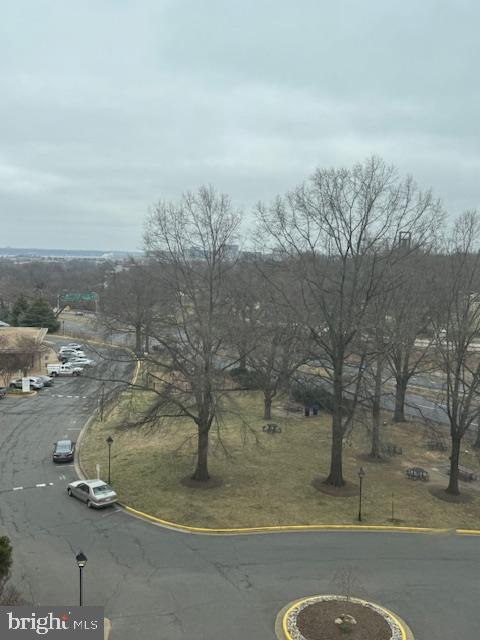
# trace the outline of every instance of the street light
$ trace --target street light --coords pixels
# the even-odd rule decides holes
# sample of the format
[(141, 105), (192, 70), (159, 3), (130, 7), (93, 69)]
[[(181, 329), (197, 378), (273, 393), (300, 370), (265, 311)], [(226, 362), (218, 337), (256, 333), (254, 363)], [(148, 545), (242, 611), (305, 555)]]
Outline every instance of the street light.
[(358, 521), (362, 522), (362, 481), (366, 474), (364, 468), (360, 467), (358, 474), (360, 484), (359, 487), (359, 506)]
[(110, 484), (111, 480), (111, 446), (113, 442), (113, 438), (109, 435), (106, 440), (108, 447), (108, 484)]
[(82, 575), (82, 571), (86, 564), (87, 558), (81, 550), (76, 556), (77, 564), (79, 568), (79, 580), (80, 578), (79, 587), (79, 602), (80, 606), (83, 606), (83, 590)]

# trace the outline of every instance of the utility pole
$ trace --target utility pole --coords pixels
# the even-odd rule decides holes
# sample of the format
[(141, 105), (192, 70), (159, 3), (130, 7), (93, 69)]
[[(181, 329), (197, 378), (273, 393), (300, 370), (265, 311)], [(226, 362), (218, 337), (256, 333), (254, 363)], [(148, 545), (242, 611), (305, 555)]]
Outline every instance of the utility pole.
[(105, 382), (102, 382), (101, 394), (100, 405), (100, 418), (101, 422), (103, 422), (104, 414), (104, 404), (105, 386)]

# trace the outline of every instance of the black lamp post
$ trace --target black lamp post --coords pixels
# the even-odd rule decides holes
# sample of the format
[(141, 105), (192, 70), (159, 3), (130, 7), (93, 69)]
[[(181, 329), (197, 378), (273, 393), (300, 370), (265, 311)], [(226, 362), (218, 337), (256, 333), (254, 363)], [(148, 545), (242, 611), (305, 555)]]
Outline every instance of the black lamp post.
[(113, 442), (113, 438), (109, 435), (106, 440), (106, 441), (108, 445), (108, 484), (110, 484), (111, 480), (111, 446)]
[(361, 466), (358, 472), (359, 482), (359, 506), (358, 521), (362, 522), (362, 483), (363, 479), (366, 475), (364, 470)]
[(83, 590), (82, 575), (82, 571), (87, 562), (87, 558), (81, 550), (76, 556), (77, 564), (79, 568), (79, 602), (80, 606), (83, 606)]

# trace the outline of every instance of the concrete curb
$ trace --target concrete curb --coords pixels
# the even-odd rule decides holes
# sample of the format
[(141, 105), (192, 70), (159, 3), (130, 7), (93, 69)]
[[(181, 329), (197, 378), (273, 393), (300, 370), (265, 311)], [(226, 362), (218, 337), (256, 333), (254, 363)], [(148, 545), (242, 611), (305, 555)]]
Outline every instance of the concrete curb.
[[(289, 615), (292, 610), (307, 601), (320, 596), (313, 595), (301, 598), (291, 602), (284, 607), (282, 609), (276, 617), (275, 628), (275, 632), (279, 640), (294, 640), (288, 629), (287, 621)], [(365, 600), (357, 598), (353, 598), (357, 603), (372, 604), (380, 610), (390, 616), (400, 629), (401, 635), (401, 640), (415, 640), (411, 630), (405, 622), (399, 616), (388, 609), (376, 603), (371, 603)]]
[(118, 503), (128, 514), (161, 527), (184, 533), (203, 535), (248, 535), (255, 534), (305, 532), (333, 531), (346, 532), (354, 531), (358, 532), (397, 533), (410, 533), (463, 535), (480, 536), (480, 530), (446, 529), (414, 527), (398, 527), (386, 525), (359, 525), (337, 524), (289, 525), (265, 526), (237, 528), (211, 528), (195, 527), (165, 520), (142, 512), (123, 503)]
[[(78, 453), (74, 460), (74, 468), (78, 477), (83, 480), (87, 478), (87, 476), (81, 464), (81, 449), (83, 437), (93, 421), (97, 417), (98, 407), (84, 424), (78, 435), (76, 443), (76, 449)], [(127, 347), (115, 345), (101, 341), (87, 339), (83, 339), (83, 342), (94, 344), (110, 348), (119, 348), (124, 350), (131, 354), (133, 359), (136, 363), (133, 377), (130, 384), (134, 385), (137, 381), (140, 370), (140, 361), (134, 352)], [(72, 336), (61, 336), (65, 338), (72, 338)]]
[(111, 630), (112, 626), (110, 621), (108, 618), (104, 618), (104, 640), (108, 640)]

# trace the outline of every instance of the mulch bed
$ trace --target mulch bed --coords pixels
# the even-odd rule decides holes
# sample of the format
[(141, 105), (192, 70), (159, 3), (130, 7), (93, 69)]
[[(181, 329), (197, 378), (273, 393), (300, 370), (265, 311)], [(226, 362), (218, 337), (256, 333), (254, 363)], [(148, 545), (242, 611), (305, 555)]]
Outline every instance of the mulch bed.
[(451, 503), (468, 503), (472, 502), (473, 498), (470, 492), (466, 493), (464, 489), (462, 488), (460, 495), (457, 496), (449, 494), (445, 491), (445, 487), (439, 486), (429, 486), (429, 493), (434, 497), (440, 500)]
[(359, 487), (351, 482), (346, 481), (343, 487), (336, 487), (325, 483), (325, 477), (316, 477), (311, 481), (312, 486), (317, 490), (333, 497), (349, 497), (358, 496), (359, 492)]
[[(296, 624), (298, 629), (306, 640), (385, 640), (391, 640), (391, 629), (383, 617), (368, 607), (350, 602), (324, 601), (312, 604), (304, 608), (298, 615)], [(358, 622), (350, 633), (343, 633), (333, 621), (342, 614), (351, 614)]]
[(190, 475), (180, 480), (180, 483), (184, 486), (196, 489), (205, 490), (217, 488), (223, 485), (223, 479), (219, 477), (211, 477), (206, 481), (200, 481), (194, 480)]

